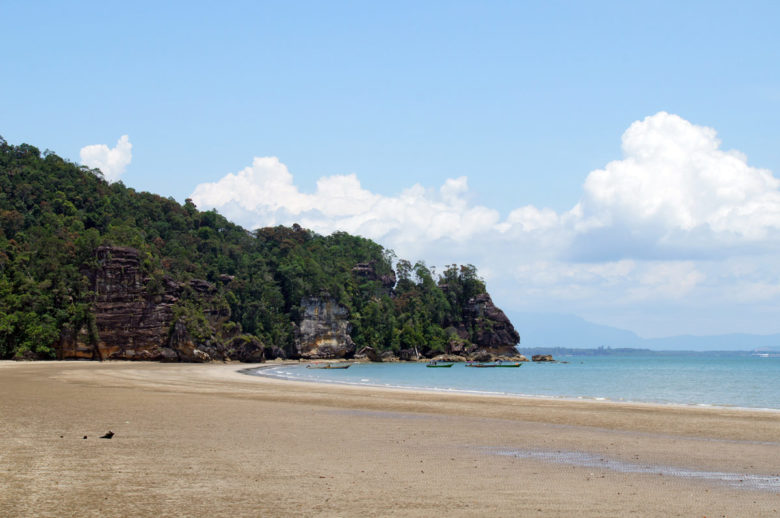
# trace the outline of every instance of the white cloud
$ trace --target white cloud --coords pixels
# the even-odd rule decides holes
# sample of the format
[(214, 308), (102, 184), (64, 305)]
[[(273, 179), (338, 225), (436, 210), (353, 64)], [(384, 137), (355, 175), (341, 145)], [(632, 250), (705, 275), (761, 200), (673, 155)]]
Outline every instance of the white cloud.
[(677, 249), (708, 249), (766, 241), (780, 231), (780, 182), (770, 171), (749, 166), (745, 156), (738, 152), (721, 150), (719, 140), (714, 129), (695, 125), (675, 115), (662, 112), (632, 124), (622, 138), (624, 158), (607, 164), (604, 169), (593, 171), (586, 178), (582, 200), (576, 209), (575, 228), (582, 234), (600, 233), (603, 238), (603, 229), (616, 229), (615, 238), (625, 239), (625, 229), (632, 229), (631, 240), (647, 253)]
[(665, 262), (646, 264), (643, 270), (637, 277), (633, 287), (629, 291), (629, 297), (636, 300), (679, 299), (689, 294), (699, 284), (706, 279), (706, 275), (699, 271), (694, 263), (689, 261), (669, 261)]
[(662, 112), (633, 123), (622, 136), (624, 157), (590, 173), (585, 180), (582, 199), (573, 209), (564, 213), (528, 206), (515, 209), (503, 221), (496, 210), (468, 203), (468, 178), (449, 179), (436, 191), (414, 184), (393, 198), (364, 190), (355, 174), (320, 178), (315, 193), (301, 193), (287, 167), (275, 157), (255, 158), (251, 166), (212, 183), (198, 185), (191, 198), (201, 207), (219, 209), (249, 227), (297, 222), (324, 233), (342, 229), (380, 240), (390, 238), (394, 242), (446, 239), (459, 242), (491, 235), (503, 241), (539, 239), (552, 243), (548, 236), (553, 235), (559, 251), (586, 260), (614, 260), (623, 257), (650, 258), (681, 258), (687, 254), (738, 245), (767, 244), (780, 228), (780, 182), (769, 171), (748, 166), (745, 156), (735, 151), (722, 151), (714, 129), (695, 125), (675, 115)]
[(648, 300), (670, 300), (679, 299), (687, 295), (706, 279), (706, 275), (699, 271), (692, 261), (637, 261), (625, 259), (598, 263), (572, 263), (561, 261), (539, 261), (517, 265), (512, 273), (522, 290), (528, 290), (532, 293), (552, 295), (556, 301), (588, 301), (607, 300), (611, 304), (625, 304)]
[(91, 168), (97, 168), (101, 170), (106, 180), (110, 182), (114, 182), (120, 179), (126, 168), (130, 164), (132, 157), (132, 146), (127, 135), (123, 135), (118, 140), (115, 147), (111, 149), (105, 144), (90, 145), (83, 147), (80, 151), (80, 155), (81, 163)]
[(379, 240), (391, 236), (393, 241), (429, 241), (446, 238), (461, 242), (499, 222), (498, 211), (479, 206), (470, 206), (464, 197), (469, 190), (466, 177), (447, 180), (438, 192), (428, 190), (417, 184), (405, 189), (396, 198), (379, 195), (363, 189), (356, 175), (336, 175), (319, 179), (314, 194), (303, 193), (294, 185), (292, 175), (276, 157), (254, 158), (252, 165), (235, 174), (228, 174), (217, 182), (198, 185), (191, 197), (198, 207), (216, 208), (244, 225), (251, 227), (298, 222), (305, 227), (324, 233), (340, 230), (356, 233)]
[(780, 305), (780, 281), (774, 271), (780, 234), (780, 182), (770, 171), (749, 166), (744, 154), (723, 149), (714, 129), (693, 124), (676, 115), (662, 112), (633, 123), (622, 136), (623, 157), (587, 174), (580, 201), (569, 211), (561, 212), (530, 206), (516, 208), (503, 219), (497, 210), (470, 203), (467, 177), (448, 179), (438, 190), (416, 184), (391, 197), (364, 190), (355, 174), (321, 177), (313, 194), (300, 191), (287, 167), (275, 157), (255, 158), (251, 166), (212, 183), (198, 185), (191, 196), (200, 209), (214, 208), (245, 227), (298, 223), (325, 235), (339, 229), (371, 238), (396, 251), (400, 257), (426, 260), (428, 264), (473, 263), (490, 274), (491, 291), (501, 294), (498, 300), (509, 308), (542, 308), (587, 313), (587, 309), (699, 299), (697, 303), (732, 304), (722, 293), (737, 293), (742, 303), (765, 301)]

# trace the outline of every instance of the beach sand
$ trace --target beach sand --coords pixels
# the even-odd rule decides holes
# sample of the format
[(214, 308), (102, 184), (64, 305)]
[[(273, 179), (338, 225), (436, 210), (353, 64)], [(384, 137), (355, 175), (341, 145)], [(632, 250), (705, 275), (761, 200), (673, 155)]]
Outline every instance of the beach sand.
[[(243, 375), (241, 364), (189, 364), (58, 362), (28, 363), (0, 362), (0, 516), (653, 516), (778, 516), (780, 505), (780, 412), (445, 394), (293, 382)], [(111, 440), (97, 438), (110, 429), (116, 434)]]

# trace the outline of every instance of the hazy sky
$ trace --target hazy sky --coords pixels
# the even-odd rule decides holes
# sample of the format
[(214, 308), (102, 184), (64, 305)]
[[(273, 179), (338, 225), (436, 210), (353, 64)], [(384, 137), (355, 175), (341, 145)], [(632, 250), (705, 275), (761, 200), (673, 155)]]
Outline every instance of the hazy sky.
[(477, 264), (496, 302), (507, 311), (570, 312), (596, 322), (627, 328), (649, 337), (683, 333), (780, 332), (780, 98), (780, 2), (194, 2), (1, 2), (0, 134), (12, 144), (26, 142), (101, 169), (110, 180), (182, 200), (191, 196), (201, 209), (215, 208), (245, 227), (298, 222), (324, 234), (339, 229), (371, 237), (405, 257), (440, 266), (456, 261)]

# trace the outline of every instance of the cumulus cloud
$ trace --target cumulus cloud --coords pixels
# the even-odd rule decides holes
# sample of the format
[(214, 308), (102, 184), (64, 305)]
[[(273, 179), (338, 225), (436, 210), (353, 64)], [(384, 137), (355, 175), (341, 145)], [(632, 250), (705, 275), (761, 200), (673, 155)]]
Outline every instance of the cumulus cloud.
[(110, 148), (104, 144), (89, 145), (84, 147), (80, 150), (80, 155), (81, 163), (91, 168), (96, 168), (101, 170), (106, 180), (112, 182), (119, 180), (132, 159), (132, 146), (127, 135), (123, 135), (118, 140), (114, 148)]
[[(339, 229), (375, 239), (404, 257), (426, 259), (429, 263), (472, 262), (490, 276), (491, 288), (520, 310), (528, 304), (562, 306), (569, 301), (573, 312), (598, 299), (604, 305), (636, 304), (645, 301), (677, 301), (701, 295), (716, 300), (720, 291), (729, 290), (743, 298), (780, 300), (780, 281), (772, 274), (780, 228), (780, 182), (770, 171), (750, 166), (745, 156), (737, 151), (723, 149), (714, 129), (696, 125), (676, 115), (662, 112), (632, 123), (622, 136), (622, 157), (586, 175), (580, 201), (566, 212), (530, 206), (518, 207), (502, 218), (497, 210), (470, 202), (467, 177), (449, 179), (436, 190), (415, 183), (393, 197), (364, 190), (356, 174), (321, 177), (313, 193), (301, 192), (286, 166), (276, 157), (256, 157), (249, 167), (213, 182), (198, 185), (191, 197), (201, 209), (215, 209), (248, 228), (296, 222), (325, 235)], [(738, 261), (734, 258), (764, 255), (762, 259)]]
[(631, 124), (621, 139), (624, 157), (586, 175), (582, 198), (577, 205), (565, 213), (529, 206), (517, 208), (502, 219), (495, 209), (468, 203), (468, 178), (448, 179), (437, 191), (415, 184), (395, 196), (384, 196), (364, 190), (355, 174), (321, 177), (314, 193), (300, 192), (286, 166), (275, 157), (255, 158), (251, 166), (215, 182), (198, 185), (191, 196), (198, 206), (218, 209), (248, 227), (297, 222), (324, 233), (342, 229), (380, 240), (391, 238), (395, 242), (447, 239), (458, 242), (490, 236), (506, 241), (527, 239), (531, 236), (555, 235), (560, 253), (572, 252), (575, 260), (614, 260), (626, 257), (651, 259), (683, 257), (694, 249), (708, 250), (738, 245), (768, 243), (780, 229), (780, 182), (770, 171), (749, 166), (745, 156), (736, 151), (724, 151), (714, 129), (692, 124), (676, 115), (662, 112)]
[(390, 236), (395, 243), (430, 241), (446, 238), (456, 241), (463, 241), (499, 222), (499, 212), (482, 206), (470, 206), (465, 198), (468, 190), (467, 178), (448, 179), (438, 191), (429, 190), (418, 184), (405, 189), (396, 197), (381, 196), (364, 189), (355, 175), (336, 175), (322, 178), (318, 181), (314, 194), (303, 193), (294, 185), (293, 178), (286, 166), (275, 157), (254, 158), (252, 165), (234, 174), (228, 174), (217, 182), (198, 185), (191, 197), (198, 206), (217, 209), (233, 219), (251, 228), (268, 225), (298, 223), (319, 232), (326, 233), (342, 230), (381, 240)]
[(602, 169), (591, 172), (585, 180), (582, 201), (571, 211), (573, 227), (583, 237), (577, 244), (585, 256), (600, 257), (597, 248), (614, 254), (614, 247), (604, 242), (612, 237), (628, 245), (627, 252), (633, 255), (664, 256), (693, 251), (766, 242), (780, 231), (780, 182), (770, 171), (749, 166), (744, 155), (736, 151), (724, 151), (714, 129), (695, 125), (676, 115), (661, 112), (631, 125), (622, 137), (623, 159), (611, 162)]

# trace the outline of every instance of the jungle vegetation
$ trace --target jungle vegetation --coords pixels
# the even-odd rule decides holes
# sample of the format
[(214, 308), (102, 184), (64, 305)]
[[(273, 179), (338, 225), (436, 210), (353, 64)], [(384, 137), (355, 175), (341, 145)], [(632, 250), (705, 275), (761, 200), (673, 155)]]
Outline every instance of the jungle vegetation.
[[(486, 288), (473, 266), (448, 265), (439, 275), (423, 263), (396, 258), (393, 252), (370, 240), (338, 231), (326, 237), (295, 225), (246, 230), (213, 211), (201, 211), (188, 199), (183, 205), (172, 199), (126, 187), (121, 181), (109, 184), (99, 170), (86, 168), (28, 144), (10, 145), (0, 137), (0, 359), (26, 356), (53, 358), (62, 329), (86, 327), (95, 333), (91, 286), (86, 272), (97, 267), (96, 250), (100, 245), (127, 246), (140, 250), (149, 292), (157, 291), (166, 277), (181, 282), (199, 278), (213, 283), (230, 309), (230, 324), (268, 344), (288, 351), (293, 339), (291, 322), (300, 320), (301, 298), (328, 293), (349, 309), (353, 338), (358, 348), (369, 345), (381, 351), (424, 346), (438, 352), (454, 337), (453, 327), (461, 322), (465, 303)], [(357, 275), (354, 269), (357, 264), (369, 264), (375, 275)], [(217, 282), (226, 276), (233, 278), (229, 283)], [(199, 307), (186, 308), (197, 314)]]

